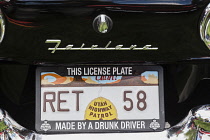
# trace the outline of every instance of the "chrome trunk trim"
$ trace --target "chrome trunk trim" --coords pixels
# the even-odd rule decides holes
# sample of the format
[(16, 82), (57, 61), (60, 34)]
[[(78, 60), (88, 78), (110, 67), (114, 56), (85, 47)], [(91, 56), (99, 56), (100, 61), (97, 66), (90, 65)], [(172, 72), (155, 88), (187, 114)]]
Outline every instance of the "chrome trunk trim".
[(4, 38), (5, 32), (5, 21), (3, 13), (0, 8), (0, 42), (1, 44)]

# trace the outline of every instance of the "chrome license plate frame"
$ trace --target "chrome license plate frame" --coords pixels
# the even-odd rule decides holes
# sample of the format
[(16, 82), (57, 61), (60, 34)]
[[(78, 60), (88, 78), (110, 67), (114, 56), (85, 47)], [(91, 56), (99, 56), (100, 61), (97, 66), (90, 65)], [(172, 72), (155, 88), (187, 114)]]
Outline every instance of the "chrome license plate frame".
[[(163, 74), (163, 69), (161, 66), (153, 65), (69, 65), (67, 66), (57, 66), (38, 67), (36, 71), (36, 130), (40, 133), (75, 133), (98, 132), (137, 132), (160, 131), (164, 130), (165, 125), (164, 106)], [(112, 93), (105, 92), (113, 90), (119, 94), (120, 91), (119, 98), (110, 96), (107, 96)], [(72, 105), (69, 100), (69, 95), (74, 96), (74, 107), (67, 107)], [(85, 86), (81, 86), (81, 82), (77, 83), (76, 77), (80, 77), (80, 79), (85, 80)], [(70, 94), (76, 87), (82, 89), (83, 93), (75, 92), (74, 94)], [(99, 114), (102, 109), (110, 110), (109, 114), (103, 113)], [(141, 86), (136, 83), (138, 76), (139, 78)], [(94, 106), (100, 97), (100, 104)], [(107, 105), (106, 108), (99, 109), (102, 105)], [(73, 77), (74, 85), (69, 78)], [(84, 119), (77, 119), (82, 117), (81, 113), (83, 113)], [(151, 95), (150, 90), (154, 91), (154, 95)], [(123, 103), (121, 108), (120, 106), (119, 99), (121, 103)], [(146, 94), (145, 104), (143, 100)], [(93, 95), (89, 92), (93, 90)], [(100, 90), (100, 95), (96, 96)], [(110, 118), (110, 116), (114, 116), (116, 118)], [(147, 90), (145, 94), (142, 91)], [(74, 115), (79, 112), (78, 116)], [(67, 116), (71, 116), (68, 120)], [(57, 78), (55, 80), (51, 77)], [(87, 98), (91, 95), (90, 99)], [(80, 86), (76, 85), (80, 83)], [(79, 107), (75, 106), (79, 104)], [(144, 109), (146, 103), (146, 109)], [(147, 112), (146, 114), (141, 112)], [(60, 76), (59, 78), (55, 76)], [(65, 92), (60, 92), (60, 90)], [(98, 117), (98, 119), (93, 119)], [(84, 81), (82, 81), (83, 85)]]

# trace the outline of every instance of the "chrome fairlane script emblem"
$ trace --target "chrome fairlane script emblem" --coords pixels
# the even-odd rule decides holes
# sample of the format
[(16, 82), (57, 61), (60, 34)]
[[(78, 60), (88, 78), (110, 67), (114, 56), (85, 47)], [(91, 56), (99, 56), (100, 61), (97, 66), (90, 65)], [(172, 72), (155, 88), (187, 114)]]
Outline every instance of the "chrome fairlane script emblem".
[(51, 51), (51, 53), (55, 53), (55, 51), (59, 51), (72, 50), (158, 50), (158, 48), (157, 47), (153, 48), (150, 47), (153, 45), (146, 45), (141, 48), (137, 48), (138, 46), (134, 44), (135, 45), (130, 45), (129, 47), (123, 48), (125, 46), (121, 44), (114, 46), (116, 47), (110, 47), (110, 46), (112, 42), (113, 41), (109, 41), (104, 47), (102, 47), (98, 45), (93, 45), (89, 47), (85, 47), (84, 49), (85, 43), (81, 44), (81, 46), (79, 47), (74, 47), (74, 45), (73, 44), (67, 45), (67, 46), (63, 48), (59, 48), (61, 41), (62, 40), (56, 39), (48, 39), (44, 42), (47, 43), (56, 43), (55, 47), (53, 48), (49, 48), (47, 49)]

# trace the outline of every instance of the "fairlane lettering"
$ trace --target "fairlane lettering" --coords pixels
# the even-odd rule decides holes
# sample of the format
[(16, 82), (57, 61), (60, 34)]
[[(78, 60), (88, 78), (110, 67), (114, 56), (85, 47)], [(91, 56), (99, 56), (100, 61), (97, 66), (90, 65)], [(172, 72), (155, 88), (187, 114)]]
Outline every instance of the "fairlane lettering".
[(96, 44), (90, 45), (92, 46), (85, 47), (85, 43), (82, 43), (81, 46), (77, 47), (76, 47), (72, 44), (67, 45), (66, 47), (60, 48), (59, 47), (61, 43), (61, 40), (57, 39), (48, 39), (44, 42), (47, 43), (55, 43), (55, 44), (54, 48), (48, 48), (49, 51), (51, 51), (51, 53), (55, 53), (55, 51), (59, 51), (74, 50), (158, 50), (158, 48), (156, 47), (152, 48), (151, 49), (152, 45), (146, 45), (140, 48), (136, 48), (139, 47), (135, 44), (131, 44), (130, 46), (124, 47), (124, 45), (120, 44), (113, 47), (110, 47), (110, 46), (112, 42), (113, 41), (109, 41), (105, 46), (100, 46)]

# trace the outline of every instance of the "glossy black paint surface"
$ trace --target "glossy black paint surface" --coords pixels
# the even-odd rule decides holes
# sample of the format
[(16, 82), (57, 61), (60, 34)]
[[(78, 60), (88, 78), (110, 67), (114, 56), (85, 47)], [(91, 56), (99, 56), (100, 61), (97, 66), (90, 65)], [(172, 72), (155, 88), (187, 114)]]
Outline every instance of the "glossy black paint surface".
[[(204, 57), (210, 57), (210, 52), (200, 38), (199, 31), (200, 18), (204, 9), (209, 1), (192, 1), (188, 0), (160, 1), (138, 1), (137, 5), (130, 1), (124, 1), (123, 3), (118, 1), (56, 1), (36, 1), (19, 0), (13, 1), (2, 9), (7, 17), (6, 30), (6, 35), (1, 46), (0, 57), (12, 58), (17, 61), (25, 63), (31, 63), (35, 61), (65, 63), (78, 63), (102, 61), (152, 61), (152, 62), (185, 60), (189, 58)], [(74, 51), (70, 50), (64, 51), (57, 51), (53, 54), (47, 49), (54, 47), (56, 44), (45, 44), (46, 39), (61, 39), (61, 44), (59, 47), (65, 48), (68, 44), (74, 44), (75, 47), (79, 47), (84, 43), (86, 48), (95, 45), (100, 45), (97, 47), (105, 47), (108, 42), (112, 41), (110, 47), (114, 47), (117, 45), (122, 45), (125, 47), (130, 47), (130, 45), (136, 45), (141, 48), (146, 45), (151, 45), (159, 48), (158, 50), (146, 51), (121, 51), (117, 50), (109, 51)], [(95, 17), (102, 13), (108, 15), (113, 21), (113, 27), (110, 33), (104, 34), (99, 34), (93, 30), (92, 23)], [(36, 27), (27, 27), (32, 25)]]

